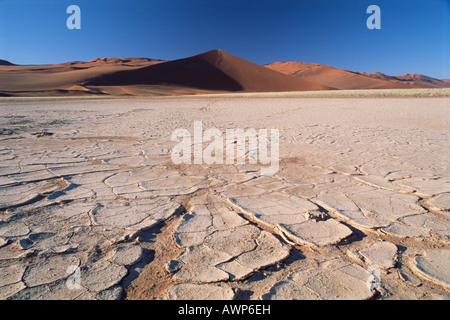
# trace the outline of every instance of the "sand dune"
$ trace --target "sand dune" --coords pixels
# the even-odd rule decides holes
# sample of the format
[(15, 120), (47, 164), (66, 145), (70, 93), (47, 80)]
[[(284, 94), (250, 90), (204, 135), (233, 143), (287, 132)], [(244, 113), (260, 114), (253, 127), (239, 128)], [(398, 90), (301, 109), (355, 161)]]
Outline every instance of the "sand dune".
[(390, 89), (413, 88), (433, 88), (448, 87), (448, 83), (444, 81), (421, 75), (415, 74), (407, 74), (400, 76), (389, 76), (380, 72), (374, 73), (354, 72), (326, 65), (293, 61), (294, 62), (277, 62), (266, 65), (265, 66), (271, 69), (303, 79), (340, 89)]
[(325, 65), (301, 62), (277, 62), (262, 66), (236, 56), (219, 49), (206, 52), (192, 57), (171, 61), (142, 58), (96, 58), (86, 62), (76, 61), (57, 64), (39, 65), (16, 65), (5, 60), (0, 60), (0, 96), (108, 95), (113, 96), (183, 95), (207, 94), (211, 93), (315, 91), (338, 89), (342, 90), (365, 89), (395, 89), (440, 88), (450, 87), (450, 79), (440, 80), (418, 74), (407, 74), (399, 76), (391, 76), (381, 73), (354, 72)]
[(5, 60), (1, 60), (0, 58), (0, 65), (3, 66), (3, 65), (10, 66), (15, 65), (10, 62)]
[(88, 86), (114, 86), (137, 85), (172, 85), (176, 87), (183, 87), (199, 89), (238, 92), (236, 91), (252, 92), (324, 90), (332, 88), (301, 79), (285, 75), (243, 59), (221, 50), (215, 50), (187, 58), (163, 63), (129, 71), (121, 71), (111, 74), (103, 75), (84, 84)]
[(142, 58), (98, 58), (86, 62), (74, 61), (60, 64), (20, 66), (9, 65), (5, 62), (0, 68), (0, 96), (55, 95), (90, 95), (95, 94), (120, 96), (201, 94), (215, 92), (223, 93), (230, 92), (253, 92), (323, 90), (332, 88), (294, 77), (269, 69), (220, 50), (214, 50), (188, 58), (172, 61), (167, 61)]
[(423, 85), (423, 87), (429, 86), (430, 87), (450, 87), (450, 83), (445, 81), (419, 74), (406, 74), (399, 76), (397, 76), (393, 77), (402, 81), (411, 81), (415, 83), (417, 85)]
[(43, 95), (91, 93), (100, 93), (96, 88), (83, 88), (80, 92), (78, 88), (74, 91), (73, 87), (79, 85), (84, 82), (102, 75), (112, 73), (121, 70), (130, 70), (139, 68), (162, 62), (161, 60), (128, 58), (116, 59), (118, 58), (104, 58), (100, 59), (96, 59), (86, 62), (74, 61), (60, 64), (42, 65), (7, 65), (5, 64), (0, 66), (0, 91), (7, 95), (32, 95), (36, 94)]

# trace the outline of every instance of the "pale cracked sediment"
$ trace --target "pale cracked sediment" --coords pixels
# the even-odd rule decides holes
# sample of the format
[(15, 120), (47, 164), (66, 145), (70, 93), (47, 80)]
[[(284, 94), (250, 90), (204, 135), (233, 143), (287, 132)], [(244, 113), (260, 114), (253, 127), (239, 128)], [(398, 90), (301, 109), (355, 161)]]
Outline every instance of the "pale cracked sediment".
[(336, 259), (322, 263), (317, 267), (309, 269), (296, 271), (285, 280), (275, 284), (268, 293), (263, 296), (263, 299), (284, 300), (292, 299), (299, 300), (345, 300), (368, 299), (373, 296), (373, 292), (367, 285), (367, 271), (360, 266), (343, 260)]
[(450, 250), (446, 249), (435, 249), (426, 251), (421, 255), (419, 255), (413, 259), (413, 270), (417, 272), (418, 274), (423, 276), (436, 283), (449, 289), (450, 287), (450, 271), (449, 267), (450, 255)]
[[(449, 299), (450, 171), (448, 164), (450, 124), (448, 98), (404, 99), (187, 98), (168, 99), (133, 99), (0, 102), (0, 126), (5, 129), (0, 134), (0, 299), (131, 299), (149, 297), (163, 299)], [(256, 129), (277, 128), (280, 132), (280, 169), (274, 176), (262, 176), (259, 164), (174, 165), (170, 156), (172, 131), (182, 128), (193, 132), (193, 122), (202, 119), (204, 129)], [(370, 285), (376, 270), (380, 272), (380, 282), (374, 287)], [(34, 135), (38, 132), (50, 132), (54, 135)]]

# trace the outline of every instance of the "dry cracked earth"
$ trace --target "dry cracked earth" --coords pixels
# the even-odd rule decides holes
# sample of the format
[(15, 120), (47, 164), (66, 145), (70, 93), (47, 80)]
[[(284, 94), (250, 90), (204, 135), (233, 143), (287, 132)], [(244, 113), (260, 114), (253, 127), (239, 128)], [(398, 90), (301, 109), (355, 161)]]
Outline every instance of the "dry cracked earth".
[[(449, 161), (450, 119), (448, 98), (316, 99), (270, 98), (174, 98), (170, 99), (115, 99), (0, 102), (0, 299), (398, 299), (450, 299), (450, 168)], [(274, 176), (260, 175), (261, 164), (174, 165), (171, 159), (171, 134), (177, 127), (193, 131), (193, 123), (201, 120), (205, 128), (280, 129), (280, 169)]]

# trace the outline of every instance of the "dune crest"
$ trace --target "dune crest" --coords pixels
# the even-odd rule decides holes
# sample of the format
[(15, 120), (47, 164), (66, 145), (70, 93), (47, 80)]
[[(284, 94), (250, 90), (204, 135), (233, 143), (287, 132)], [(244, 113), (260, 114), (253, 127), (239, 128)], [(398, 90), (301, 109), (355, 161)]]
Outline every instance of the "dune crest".
[(425, 88), (438, 88), (449, 87), (448, 82), (418, 74), (407, 74), (399, 76), (391, 76), (378, 72), (373, 73), (359, 72), (354, 72), (322, 64), (310, 63), (295, 61), (289, 62), (275, 62), (264, 66), (274, 70), (303, 79), (344, 90), (353, 89), (402, 89)]
[(324, 90), (332, 88), (305, 80), (292, 77), (256, 64), (238, 57), (219, 49), (210, 51), (196, 56), (162, 63), (134, 70), (122, 71), (101, 76), (84, 84), (92, 86), (155, 85), (168, 85), (208, 90), (239, 92), (237, 91), (252, 92)]

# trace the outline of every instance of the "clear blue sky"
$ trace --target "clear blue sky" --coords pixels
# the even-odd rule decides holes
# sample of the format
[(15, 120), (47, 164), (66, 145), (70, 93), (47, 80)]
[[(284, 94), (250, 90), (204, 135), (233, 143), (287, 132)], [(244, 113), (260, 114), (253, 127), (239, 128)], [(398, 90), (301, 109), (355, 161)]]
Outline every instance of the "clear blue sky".
[[(0, 0), (0, 58), (19, 64), (41, 64), (65, 62), (75, 60), (85, 61), (99, 57), (143, 57), (165, 59), (177, 59), (219, 48), (254, 62), (262, 64), (278, 61), (301, 61), (325, 64), (354, 71), (381, 72), (391, 75), (398, 75), (406, 73), (419, 73), (438, 78), (450, 78), (450, 0), (222, 0)], [(67, 15), (66, 10), (71, 3), (81, 7), (81, 30), (69, 30), (66, 26)], [(370, 30), (366, 27), (367, 7), (374, 4), (381, 8), (381, 30)]]

